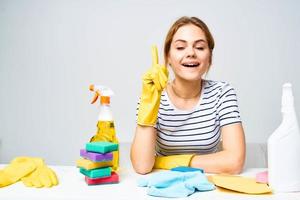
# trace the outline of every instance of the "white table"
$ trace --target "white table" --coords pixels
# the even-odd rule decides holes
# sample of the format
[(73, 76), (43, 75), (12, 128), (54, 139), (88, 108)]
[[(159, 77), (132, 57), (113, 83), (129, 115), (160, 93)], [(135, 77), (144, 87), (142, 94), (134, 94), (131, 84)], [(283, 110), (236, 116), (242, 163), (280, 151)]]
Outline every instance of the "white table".
[[(119, 173), (120, 177), (120, 183), (116, 184), (106, 185), (88, 186), (84, 181), (84, 176), (78, 172), (78, 169), (74, 166), (50, 166), (57, 174), (59, 178), (59, 185), (51, 188), (43, 188), (39, 189), (26, 187), (20, 182), (14, 184), (0, 189), (0, 200), (8, 200), (12, 199), (16, 200), (33, 199), (60, 199), (64, 200), (73, 199), (88, 199), (92, 200), (99, 199), (153, 199), (158, 199), (155, 197), (151, 197), (146, 194), (148, 188), (141, 187), (137, 187), (137, 179), (142, 176), (137, 174), (130, 168), (121, 168)], [(226, 193), (216, 190), (208, 192), (197, 192), (188, 197), (188, 199), (207, 199), (211, 200), (218, 199), (270, 199), (293, 200), (300, 199), (300, 193), (287, 193), (268, 195), (250, 195), (234, 193)], [(264, 169), (249, 169), (244, 171), (243, 175), (248, 176), (252, 176), (256, 173)], [(5, 165), (1, 165), (2, 168)]]
[[(34, 200), (49, 199), (54, 200), (58, 199), (65, 200), (74, 199), (97, 200), (126, 199), (130, 200), (135, 199), (160, 199), (156, 197), (147, 196), (147, 188), (137, 186), (137, 179), (143, 175), (136, 174), (131, 167), (129, 156), (129, 148), (121, 148), (121, 154), (119, 177), (120, 175), (120, 183), (107, 185), (88, 186), (84, 181), (84, 177), (75, 166), (50, 166), (56, 173), (59, 179), (59, 185), (51, 188), (31, 188), (24, 186), (22, 182), (19, 182), (9, 186), (0, 189), (0, 200), (28, 200), (26, 199)], [(287, 193), (268, 195), (251, 195), (235, 193), (226, 193), (218, 190), (206, 192), (197, 192), (184, 199), (192, 199), (209, 200), (220, 199), (224, 200), (229, 199), (229, 200), (252, 199), (267, 199), (290, 200), (300, 200), (300, 193)], [(249, 177), (254, 177), (257, 172), (266, 170), (262, 168), (253, 168), (251, 169), (246, 169), (241, 175)], [(4, 167), (6, 165), (0, 165), (0, 169)]]

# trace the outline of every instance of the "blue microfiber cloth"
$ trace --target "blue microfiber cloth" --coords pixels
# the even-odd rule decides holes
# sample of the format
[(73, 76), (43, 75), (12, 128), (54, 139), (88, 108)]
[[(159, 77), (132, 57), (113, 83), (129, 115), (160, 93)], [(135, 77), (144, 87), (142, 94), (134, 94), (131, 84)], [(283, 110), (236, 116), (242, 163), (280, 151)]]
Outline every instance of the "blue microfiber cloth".
[(204, 170), (200, 168), (196, 168), (184, 166), (179, 166), (177, 167), (172, 168), (169, 170), (174, 171), (188, 172), (195, 171), (199, 171), (203, 173), (204, 173)]
[(200, 171), (187, 172), (171, 171), (163, 171), (161, 172), (154, 173), (138, 180), (138, 186), (144, 187), (148, 187), (148, 191), (147, 194), (151, 196), (164, 197), (186, 197), (192, 194), (196, 191), (209, 191), (215, 189), (214, 185), (209, 182), (204, 174)]

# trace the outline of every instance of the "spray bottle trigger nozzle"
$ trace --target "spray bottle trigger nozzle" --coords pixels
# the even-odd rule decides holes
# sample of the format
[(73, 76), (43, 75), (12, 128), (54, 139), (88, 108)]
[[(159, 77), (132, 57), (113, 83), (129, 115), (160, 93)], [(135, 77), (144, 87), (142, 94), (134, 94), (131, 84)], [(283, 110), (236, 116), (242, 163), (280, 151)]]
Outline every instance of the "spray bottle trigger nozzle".
[(94, 96), (91, 103), (92, 104), (96, 102), (100, 96), (107, 97), (108, 100), (106, 101), (109, 101), (109, 97), (113, 95), (114, 95), (113, 91), (109, 88), (105, 86), (97, 85), (96, 85), (93, 84), (89, 86), (89, 90), (93, 92), (95, 92)]
[(94, 104), (97, 100), (100, 95), (98, 92), (99, 91), (96, 91), (91, 103), (92, 104)]

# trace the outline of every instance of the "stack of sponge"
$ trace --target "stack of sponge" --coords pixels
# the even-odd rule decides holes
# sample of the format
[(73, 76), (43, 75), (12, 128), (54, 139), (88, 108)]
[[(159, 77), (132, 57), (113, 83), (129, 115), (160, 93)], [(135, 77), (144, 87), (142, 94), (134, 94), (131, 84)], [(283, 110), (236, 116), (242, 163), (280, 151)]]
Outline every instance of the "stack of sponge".
[(86, 148), (80, 150), (80, 154), (81, 158), (77, 160), (77, 167), (79, 167), (82, 174), (85, 175), (85, 182), (89, 185), (110, 184), (119, 182), (119, 177), (116, 172), (112, 171), (113, 161), (113, 151), (118, 151), (118, 144), (109, 142), (91, 142), (86, 144)]

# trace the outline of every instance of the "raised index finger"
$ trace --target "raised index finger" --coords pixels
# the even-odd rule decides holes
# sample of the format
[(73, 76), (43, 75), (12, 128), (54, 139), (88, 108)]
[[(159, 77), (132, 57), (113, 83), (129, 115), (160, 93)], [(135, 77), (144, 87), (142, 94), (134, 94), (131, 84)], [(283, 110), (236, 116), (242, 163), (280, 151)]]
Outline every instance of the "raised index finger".
[(154, 66), (154, 65), (158, 64), (158, 51), (156, 45), (153, 45), (152, 48), (152, 66)]

